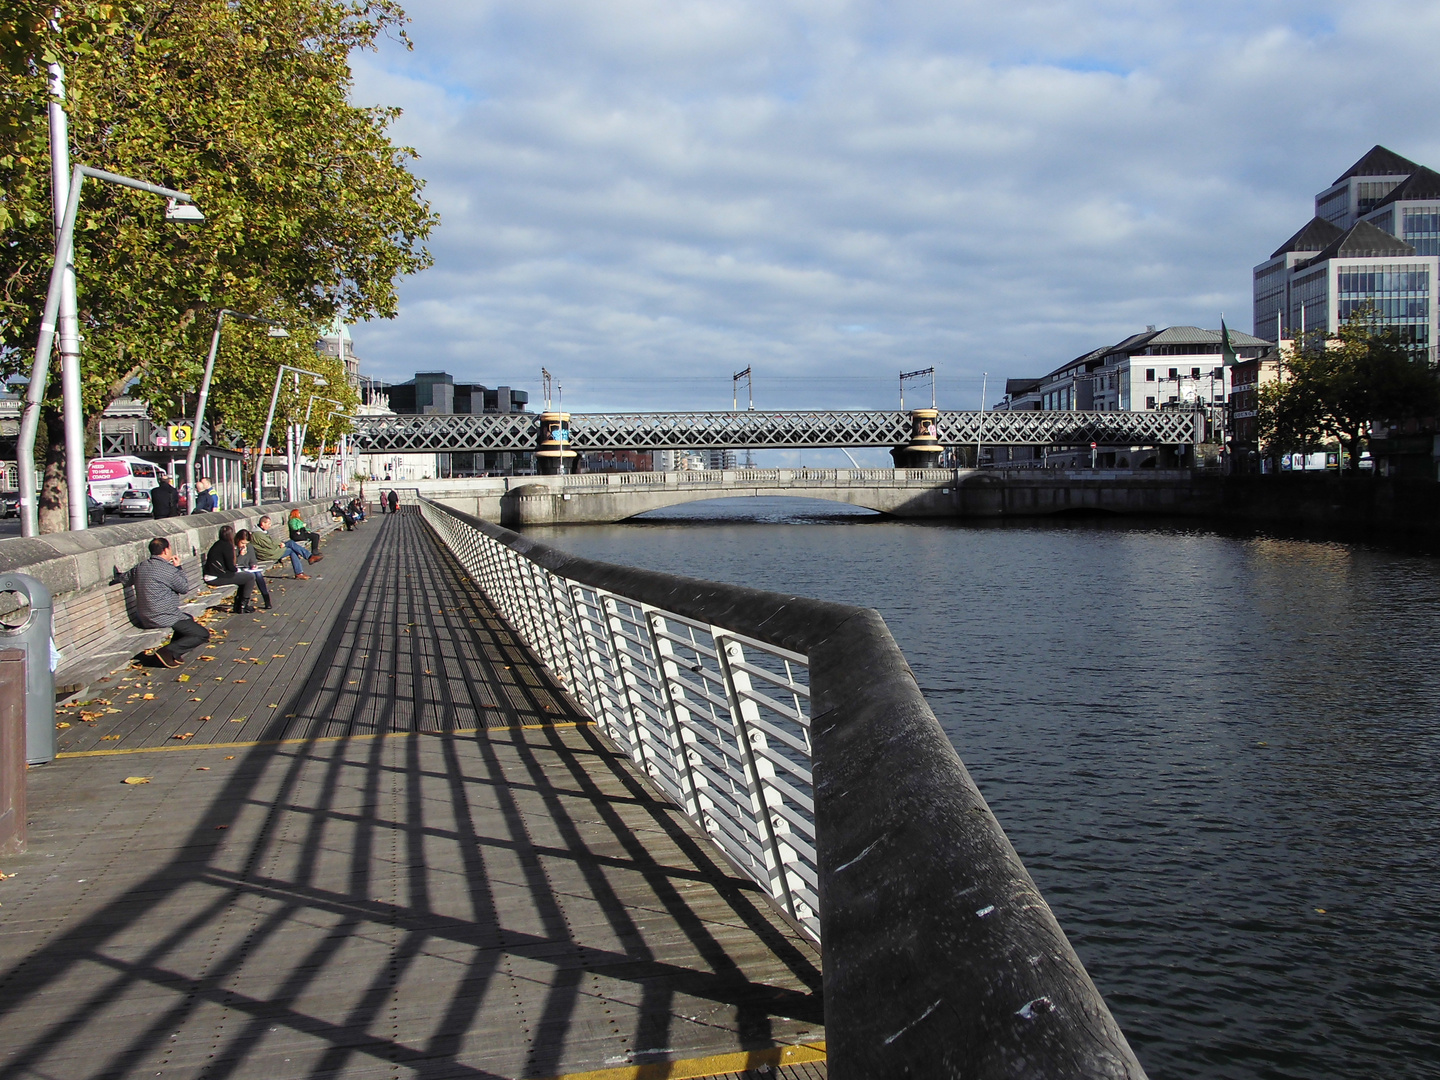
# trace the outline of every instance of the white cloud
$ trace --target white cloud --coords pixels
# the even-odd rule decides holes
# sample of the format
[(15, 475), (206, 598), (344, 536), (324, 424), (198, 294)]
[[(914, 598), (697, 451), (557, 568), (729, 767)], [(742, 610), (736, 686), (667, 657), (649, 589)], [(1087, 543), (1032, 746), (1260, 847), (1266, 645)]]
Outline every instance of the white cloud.
[(1249, 324), (1249, 269), (1309, 217), (1311, 196), (1377, 141), (1417, 160), (1440, 164), (1440, 128), (1429, 106), (1440, 80), (1430, 63), (1440, 10), (1419, 3), (1327, 4), (1036, 3), (935, 5), (834, 0), (641, 0), (477, 3), (439, 0), (412, 4), (414, 53), (392, 48), (356, 57), (356, 100), (404, 106), (394, 134), (420, 151), (417, 167), (443, 220), (432, 245), (437, 267), (403, 284), (400, 319), (354, 330), (370, 372), (394, 379), (439, 366), (463, 379), (535, 388), (542, 363), (561, 377), (572, 409), (726, 406), (731, 372), (753, 364), (759, 407), (889, 406), (898, 369), (938, 364), (941, 404), (974, 404), (981, 379), (1038, 373), (1150, 323)]

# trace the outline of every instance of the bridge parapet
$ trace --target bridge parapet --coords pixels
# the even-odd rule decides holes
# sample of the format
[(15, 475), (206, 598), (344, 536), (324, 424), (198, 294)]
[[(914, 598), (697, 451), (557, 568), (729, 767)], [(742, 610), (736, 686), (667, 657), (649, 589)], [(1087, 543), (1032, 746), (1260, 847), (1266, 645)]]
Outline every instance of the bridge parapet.
[(430, 500), (421, 500), (424, 517), (517, 631), (636, 765), (824, 946), (825, 1016), (830, 1074), (836, 1078), (1072, 1076), (1142, 1078), (1143, 1070), (1052, 914), (932, 713), (881, 617), (869, 610), (579, 559)]

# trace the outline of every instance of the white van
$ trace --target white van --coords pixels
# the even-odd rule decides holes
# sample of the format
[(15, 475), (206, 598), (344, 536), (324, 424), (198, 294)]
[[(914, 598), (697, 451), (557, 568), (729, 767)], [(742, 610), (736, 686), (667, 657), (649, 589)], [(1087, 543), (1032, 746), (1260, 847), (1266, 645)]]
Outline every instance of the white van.
[(161, 468), (152, 462), (134, 456), (120, 456), (94, 459), (87, 464), (87, 482), (92, 496), (109, 510), (117, 510), (125, 490), (149, 491), (158, 485)]

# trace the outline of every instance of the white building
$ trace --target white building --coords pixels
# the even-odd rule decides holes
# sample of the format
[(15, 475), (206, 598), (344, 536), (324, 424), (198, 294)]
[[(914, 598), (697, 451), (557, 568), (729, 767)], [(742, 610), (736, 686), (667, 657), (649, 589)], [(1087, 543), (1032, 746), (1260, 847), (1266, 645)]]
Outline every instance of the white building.
[(1357, 308), (1372, 307), (1382, 325), (1397, 329), (1403, 342), (1432, 356), (1440, 340), (1437, 297), (1440, 280), (1440, 175), (1377, 145), (1315, 198), (1315, 217), (1253, 270), (1254, 334), (1271, 342), (1315, 333), (1335, 333)]

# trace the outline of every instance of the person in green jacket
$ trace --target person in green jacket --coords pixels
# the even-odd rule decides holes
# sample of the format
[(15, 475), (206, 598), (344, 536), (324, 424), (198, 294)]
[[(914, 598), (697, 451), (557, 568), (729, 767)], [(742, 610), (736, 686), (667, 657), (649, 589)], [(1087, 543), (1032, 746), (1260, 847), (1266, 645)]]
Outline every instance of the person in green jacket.
[(300, 543), (288, 539), (282, 543), (269, 535), (268, 530), (272, 524), (272, 519), (268, 515), (260, 518), (251, 539), (257, 562), (263, 565), (279, 561), (288, 555), (296, 578), (300, 580), (308, 579), (308, 575), (302, 571), (310, 555)]
[(298, 544), (309, 543), (311, 553), (307, 561), (313, 563), (324, 557), (319, 553), (320, 536), (308, 529), (299, 509), (293, 509), (290, 514), (287, 524), (289, 539)]

